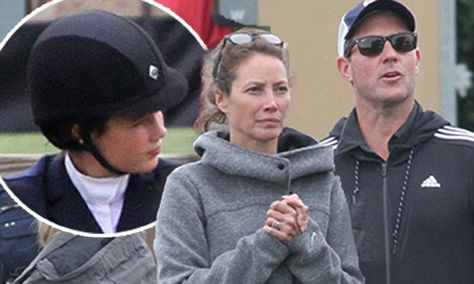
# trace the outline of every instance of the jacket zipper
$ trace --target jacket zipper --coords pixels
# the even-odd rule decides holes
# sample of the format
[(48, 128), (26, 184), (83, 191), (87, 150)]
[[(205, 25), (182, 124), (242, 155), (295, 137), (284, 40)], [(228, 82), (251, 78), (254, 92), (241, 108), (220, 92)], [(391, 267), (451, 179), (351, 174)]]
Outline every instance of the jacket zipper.
[(382, 184), (383, 204), (384, 231), (384, 247), (385, 263), (385, 267), (386, 283), (389, 284), (391, 283), (391, 262), (390, 245), (391, 241), (390, 234), (389, 222), (388, 201), (388, 196), (387, 173), (387, 163), (383, 162), (381, 165)]

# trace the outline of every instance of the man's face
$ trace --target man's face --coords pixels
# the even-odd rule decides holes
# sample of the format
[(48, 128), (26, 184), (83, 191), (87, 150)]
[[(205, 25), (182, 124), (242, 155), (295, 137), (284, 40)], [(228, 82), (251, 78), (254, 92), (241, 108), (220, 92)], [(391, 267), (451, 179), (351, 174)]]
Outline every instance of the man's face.
[[(383, 50), (380, 54), (373, 56), (365, 56), (360, 53), (357, 44), (352, 49), (352, 53), (349, 59), (343, 64), (339, 64), (340, 58), (337, 63), (345, 68), (338, 67), (342, 75), (353, 84), (356, 102), (374, 106), (389, 106), (402, 103), (413, 97), (414, 93), (415, 83), (420, 61), (420, 53), (418, 48), (410, 52), (400, 53), (396, 51), (388, 41), (386, 41)], [(368, 36), (388, 36), (402, 32), (408, 31), (404, 22), (391, 12), (381, 12), (370, 16), (364, 20), (353, 35), (353, 39), (357, 39)]]

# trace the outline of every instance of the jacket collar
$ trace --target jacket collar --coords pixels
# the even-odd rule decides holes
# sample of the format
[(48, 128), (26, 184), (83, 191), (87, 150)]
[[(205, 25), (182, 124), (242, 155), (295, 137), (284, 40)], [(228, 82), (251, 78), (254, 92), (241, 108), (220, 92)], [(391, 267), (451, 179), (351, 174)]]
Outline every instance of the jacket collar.
[[(223, 135), (216, 132), (209, 132), (202, 135), (197, 139), (194, 145), (197, 154), (201, 156), (201, 160), (203, 164), (211, 166), (226, 174), (234, 176), (243, 176), (275, 183), (286, 183), (290, 180), (318, 172), (326, 172), (334, 170), (333, 161), (333, 152), (331, 148), (319, 146), (314, 139), (309, 139), (298, 136), (300, 133), (294, 130), (285, 132), (286, 148), (292, 149), (290, 150), (281, 152), (276, 155), (271, 155), (250, 151), (232, 144)], [(295, 139), (298, 141), (293, 144), (298, 146), (293, 148), (290, 141)]]
[[(66, 172), (64, 164), (64, 155), (60, 154), (55, 156), (47, 166), (48, 175), (45, 182), (47, 219), (68, 228), (90, 233), (103, 233), (89, 209), (77, 190), (72, 183)], [(166, 176), (177, 166), (161, 159), (158, 166), (152, 173), (140, 174), (132, 174), (126, 189), (122, 211), (117, 228), (117, 232), (135, 229), (142, 226), (152, 224), (155, 220), (161, 197)]]
[[(406, 152), (408, 149), (413, 148), (431, 138), (438, 129), (449, 123), (440, 116), (433, 112), (429, 111), (424, 111), (419, 103), (416, 101), (414, 107), (410, 114), (408, 119), (395, 133), (389, 141), (389, 149), (391, 154), (399, 152)], [(375, 153), (368, 147), (360, 131), (356, 112), (354, 107), (347, 119), (343, 118), (337, 123), (329, 135), (336, 137), (339, 141), (335, 155), (339, 155), (348, 152), (353, 152), (355, 155), (364, 157), (364, 159), (379, 159)]]
[(68, 176), (64, 164), (64, 155), (60, 154), (55, 156), (51, 162), (47, 166), (48, 175), (45, 182), (47, 216), (48, 219), (56, 223), (71, 229), (87, 232), (96, 233), (101, 233), (102, 231), (79, 193), (75, 188)]

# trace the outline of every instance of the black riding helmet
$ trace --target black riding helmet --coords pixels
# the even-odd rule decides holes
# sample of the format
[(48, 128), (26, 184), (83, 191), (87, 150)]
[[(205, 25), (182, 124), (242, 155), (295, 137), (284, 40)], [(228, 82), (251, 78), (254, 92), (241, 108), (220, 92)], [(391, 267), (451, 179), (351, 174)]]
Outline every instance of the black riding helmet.
[[(92, 10), (64, 17), (52, 23), (43, 31), (35, 42), (31, 52), (27, 70), (27, 77), (34, 120), (51, 143), (59, 148), (67, 150), (83, 150), (90, 151), (104, 167), (116, 173), (123, 173), (107, 162), (97, 150), (89, 138), (94, 128), (90, 126), (90, 121), (104, 121), (111, 116), (122, 115), (143, 115), (160, 110), (164, 112), (171, 107), (178, 105), (184, 98), (188, 90), (187, 80), (181, 73), (166, 64), (158, 48), (149, 35), (138, 25), (132, 21), (112, 13), (100, 10)], [(79, 125), (82, 139), (72, 139), (71, 128), (75, 124)]]

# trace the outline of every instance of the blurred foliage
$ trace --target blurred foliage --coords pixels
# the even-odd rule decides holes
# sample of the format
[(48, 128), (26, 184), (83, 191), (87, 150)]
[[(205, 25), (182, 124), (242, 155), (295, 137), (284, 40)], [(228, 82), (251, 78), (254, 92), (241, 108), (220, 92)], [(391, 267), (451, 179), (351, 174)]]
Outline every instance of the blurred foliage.
[[(474, 0), (457, 0), (456, 5), (456, 17), (457, 39), (457, 61), (460, 63), (465, 63), (472, 72), (474, 71)], [(465, 97), (458, 96), (458, 126), (474, 131), (474, 88), (471, 88), (468, 92), (467, 96)]]
[[(0, 154), (37, 154), (56, 153), (60, 151), (50, 143), (47, 140), (40, 132), (36, 132), (32, 133), (4, 133), (0, 134)], [(194, 153), (192, 146), (192, 144), (198, 135), (194, 131), (192, 128), (168, 128), (168, 133), (163, 140), (163, 154), (190, 154)]]

